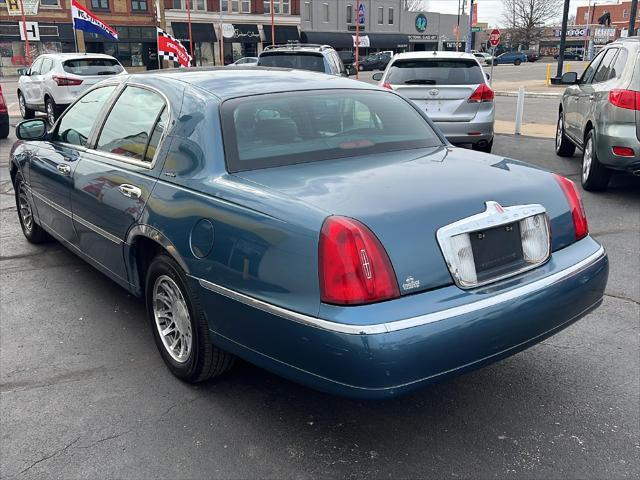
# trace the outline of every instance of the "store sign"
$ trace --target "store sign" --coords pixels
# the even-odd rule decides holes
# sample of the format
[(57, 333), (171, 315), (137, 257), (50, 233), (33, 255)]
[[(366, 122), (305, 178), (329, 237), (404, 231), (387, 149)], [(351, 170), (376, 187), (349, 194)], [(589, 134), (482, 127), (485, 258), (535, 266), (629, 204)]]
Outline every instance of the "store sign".
[[(38, 22), (19, 22), (20, 37), (22, 41), (28, 40), (31, 41), (40, 41), (40, 34), (38, 24)], [(26, 33), (26, 39), (25, 36), (25, 31)]]
[[(356, 25), (348, 25), (348, 31), (356, 31)], [(365, 31), (366, 28), (365, 25), (360, 25), (358, 28), (358, 29), (360, 32)]]
[(438, 35), (430, 34), (416, 35), (418, 34), (409, 34), (408, 37), (410, 41), (437, 41), (438, 39)]
[(358, 22), (360, 25), (364, 25), (365, 23), (365, 7), (364, 3), (360, 3), (359, 5), (358, 14)]
[(234, 38), (235, 33), (235, 29), (233, 25), (231, 24), (223, 24), (222, 27), (222, 34), (224, 38)]
[(415, 23), (415, 27), (418, 32), (424, 32), (427, 28), (428, 23), (427, 21), (427, 17), (423, 14), (421, 13), (416, 16)]
[(353, 41), (353, 45), (354, 47), (358, 46), (357, 42), (359, 39), (359, 46), (362, 47), (366, 48), (370, 47), (370, 40), (368, 36), (367, 35), (355, 36), (357, 35), (352, 35)]
[[(26, 16), (37, 15), (40, 0), (22, 0), (22, 4), (24, 9), (24, 13)], [(20, 0), (5, 0), (6, 2), (8, 14), (12, 16), (20, 16), (22, 13), (20, 6)]]
[[(567, 37), (583, 37), (587, 36), (588, 32), (588, 28), (569, 28), (571, 29), (567, 29)], [(553, 31), (555, 37), (560, 37), (562, 32), (561, 29), (557, 29)]]
[(444, 48), (453, 50), (457, 48), (460, 49), (464, 49), (464, 43), (466, 42), (444, 42)]

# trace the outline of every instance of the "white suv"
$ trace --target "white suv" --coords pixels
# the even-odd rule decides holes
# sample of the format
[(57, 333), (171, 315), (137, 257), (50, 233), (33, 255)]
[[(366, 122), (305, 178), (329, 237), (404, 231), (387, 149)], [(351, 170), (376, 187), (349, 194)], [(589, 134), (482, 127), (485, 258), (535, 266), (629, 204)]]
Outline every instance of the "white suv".
[(102, 54), (86, 54), (70, 53), (68, 54), (44, 54), (38, 57), (24, 75), (19, 78), (17, 93), (21, 115), (25, 119), (33, 118), (35, 111), (42, 111), (46, 113), (49, 124), (53, 125), (58, 117), (80, 94), (93, 85), (103, 80), (109, 76), (126, 74), (127, 72), (117, 60), (111, 56)]

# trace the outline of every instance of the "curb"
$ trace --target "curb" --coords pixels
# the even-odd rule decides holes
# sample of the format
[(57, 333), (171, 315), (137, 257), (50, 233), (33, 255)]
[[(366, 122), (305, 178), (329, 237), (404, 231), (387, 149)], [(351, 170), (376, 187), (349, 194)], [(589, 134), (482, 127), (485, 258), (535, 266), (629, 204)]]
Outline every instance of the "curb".
[[(561, 92), (529, 92), (525, 91), (525, 97), (534, 98), (561, 98), (563, 93)], [(494, 93), (496, 96), (513, 97), (518, 97), (518, 91), (495, 91)]]

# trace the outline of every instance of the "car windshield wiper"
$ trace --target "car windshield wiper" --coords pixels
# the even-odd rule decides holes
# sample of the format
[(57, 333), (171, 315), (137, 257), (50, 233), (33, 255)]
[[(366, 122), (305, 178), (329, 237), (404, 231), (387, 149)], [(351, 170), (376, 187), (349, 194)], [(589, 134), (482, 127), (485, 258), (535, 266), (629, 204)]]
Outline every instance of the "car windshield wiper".
[(435, 85), (436, 81), (431, 79), (411, 79), (413, 80), (408, 80), (403, 83), (406, 84), (412, 85), (410, 84)]

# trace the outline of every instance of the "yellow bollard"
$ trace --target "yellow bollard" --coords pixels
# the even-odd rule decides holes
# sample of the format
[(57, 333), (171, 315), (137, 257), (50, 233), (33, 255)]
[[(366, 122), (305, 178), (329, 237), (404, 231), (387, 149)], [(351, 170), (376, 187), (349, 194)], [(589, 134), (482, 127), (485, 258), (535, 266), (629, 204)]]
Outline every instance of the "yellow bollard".
[(570, 63), (567, 63), (566, 69), (566, 73), (567, 72), (571, 71), (571, 68)]
[(549, 86), (551, 85), (551, 64), (549, 64), (548, 63), (547, 68), (546, 85)]

